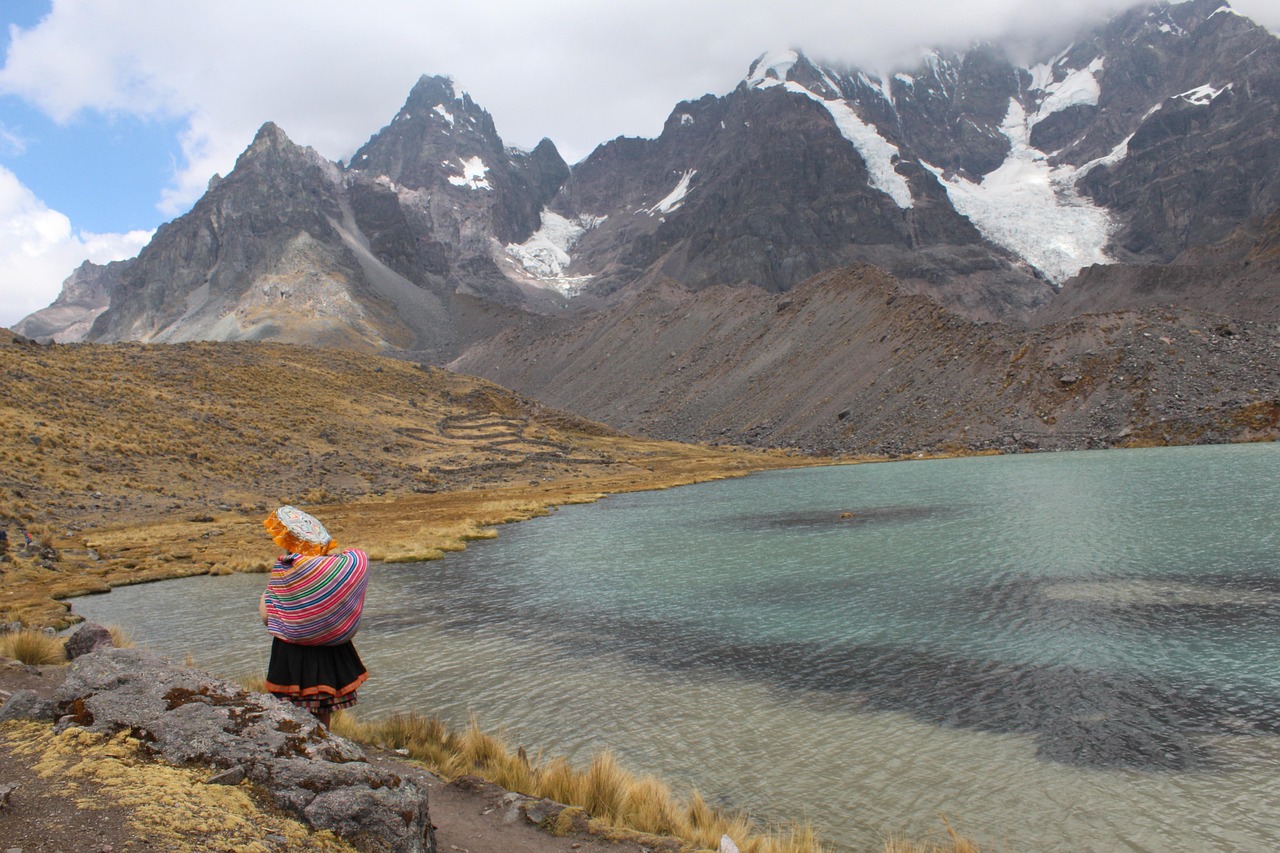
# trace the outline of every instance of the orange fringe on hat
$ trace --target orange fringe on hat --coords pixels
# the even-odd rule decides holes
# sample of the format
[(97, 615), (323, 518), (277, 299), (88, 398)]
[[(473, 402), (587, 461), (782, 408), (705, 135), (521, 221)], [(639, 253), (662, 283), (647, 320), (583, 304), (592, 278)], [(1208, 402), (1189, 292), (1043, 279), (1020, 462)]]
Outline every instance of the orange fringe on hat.
[(301, 539), (292, 532), (281, 522), (274, 511), (264, 520), (264, 525), (270, 534), (273, 541), (286, 552), (311, 557), (326, 555), (336, 547), (338, 543), (335, 539), (330, 539), (328, 543), (323, 545)]

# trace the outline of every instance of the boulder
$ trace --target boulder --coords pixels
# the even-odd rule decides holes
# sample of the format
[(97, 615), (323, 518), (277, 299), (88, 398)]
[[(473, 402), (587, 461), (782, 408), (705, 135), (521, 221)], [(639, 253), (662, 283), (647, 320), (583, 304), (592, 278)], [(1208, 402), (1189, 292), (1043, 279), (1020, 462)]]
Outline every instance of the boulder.
[(68, 659), (73, 660), (84, 655), (102, 648), (114, 647), (114, 642), (108, 629), (95, 623), (86, 622), (69, 637), (65, 646)]
[(329, 829), (362, 850), (434, 853), (435, 845), (429, 818), (427, 792), (412, 781), (371, 766), (359, 746), (328, 731), (313, 715), (267, 694), (249, 692), (235, 684), (140, 650), (105, 648), (75, 659), (55, 697), (60, 726), (78, 725), (105, 734), (130, 730), (158, 757), (175, 764), (197, 763), (220, 769), (242, 768), (248, 780), (264, 789), (276, 803), (318, 829)]

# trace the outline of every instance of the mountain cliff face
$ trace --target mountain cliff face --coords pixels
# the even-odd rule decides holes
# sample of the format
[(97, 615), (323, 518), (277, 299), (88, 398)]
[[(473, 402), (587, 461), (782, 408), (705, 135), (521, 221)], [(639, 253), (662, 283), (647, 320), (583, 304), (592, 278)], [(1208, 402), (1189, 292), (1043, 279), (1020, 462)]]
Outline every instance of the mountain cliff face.
[[(23, 322), (25, 332), (65, 340), (282, 340), (406, 354), (468, 370), (619, 426), (684, 438), (730, 438), (836, 449), (868, 448), (907, 423), (896, 446), (952, 440), (974, 448), (1019, 442), (1012, 434), (1113, 444), (1151, 420), (1150, 392), (1132, 384), (1131, 359), (1158, 365), (1167, 355), (1147, 347), (1147, 329), (1231, 381), (1205, 384), (1172, 367), (1151, 387), (1188, 389), (1209, 413), (1261, 403), (1236, 389), (1259, 386), (1232, 358), (1267, 376), (1279, 354), (1257, 321), (1280, 321), (1275, 217), (1280, 209), (1280, 40), (1215, 0), (1138, 7), (1028, 63), (993, 45), (924, 53), (915, 65), (884, 74), (821, 62), (789, 49), (761, 55), (733, 91), (677, 104), (657, 139), (612, 139), (570, 170), (548, 139), (529, 153), (505, 147), (490, 115), (445, 77), (419, 79), (401, 110), (344, 164), (330, 162), (266, 124), (226, 178), (216, 178), (191, 212), (161, 228), (137, 259), (75, 272), (58, 303)], [(1054, 371), (1100, 377), (1085, 396), (1099, 403), (1086, 418), (1052, 378), (1050, 397), (1013, 393), (1044, 378), (1007, 370), (1010, 356), (1026, 349)], [(1205, 329), (1246, 329), (1250, 332), (1206, 337)], [(1088, 360), (1108, 352), (1110, 368)]]

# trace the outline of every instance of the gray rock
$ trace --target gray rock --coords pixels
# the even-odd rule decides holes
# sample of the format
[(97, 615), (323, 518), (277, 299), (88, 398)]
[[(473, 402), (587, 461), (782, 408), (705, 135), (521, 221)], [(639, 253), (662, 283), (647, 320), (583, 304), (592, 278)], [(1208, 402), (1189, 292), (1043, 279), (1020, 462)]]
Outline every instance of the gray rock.
[(251, 693), (230, 682), (135, 649), (103, 649), (75, 659), (56, 695), (57, 712), (66, 716), (58, 726), (79, 725), (101, 733), (131, 730), (150, 750), (172, 764), (201, 763), (216, 768), (240, 768), (246, 777), (266, 790), (277, 805), (296, 814), (315, 828), (332, 830), (362, 850), (434, 853), (426, 791), (411, 781), (370, 765), (358, 745), (332, 734), (310, 714), (264, 693)]
[(114, 642), (108, 629), (95, 623), (86, 622), (70, 636), (66, 643), (66, 652), (68, 659), (72, 660), (104, 647), (114, 647)]
[(16, 690), (11, 697), (0, 706), (0, 722), (11, 720), (23, 720), (52, 721), (56, 719), (55, 705), (52, 701), (41, 698), (35, 691), (27, 689)]

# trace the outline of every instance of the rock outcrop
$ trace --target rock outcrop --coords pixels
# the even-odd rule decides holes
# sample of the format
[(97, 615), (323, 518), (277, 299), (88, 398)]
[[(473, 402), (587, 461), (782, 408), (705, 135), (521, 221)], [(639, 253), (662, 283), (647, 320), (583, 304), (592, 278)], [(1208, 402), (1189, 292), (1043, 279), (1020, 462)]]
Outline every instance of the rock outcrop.
[(234, 774), (219, 781), (226, 783), (242, 770), (245, 778), (264, 789), (275, 803), (317, 828), (331, 830), (361, 850), (435, 853), (426, 792), (411, 781), (371, 766), (358, 746), (329, 732), (312, 715), (266, 694), (251, 693), (231, 683), (135, 649), (107, 649), (85, 655), (74, 662), (54, 697), (60, 726), (82, 726), (99, 733), (131, 732), (162, 760), (177, 764), (196, 763)]

